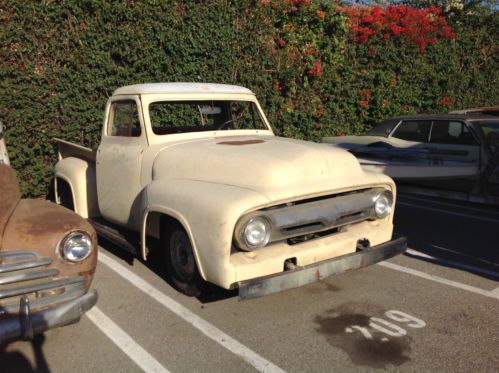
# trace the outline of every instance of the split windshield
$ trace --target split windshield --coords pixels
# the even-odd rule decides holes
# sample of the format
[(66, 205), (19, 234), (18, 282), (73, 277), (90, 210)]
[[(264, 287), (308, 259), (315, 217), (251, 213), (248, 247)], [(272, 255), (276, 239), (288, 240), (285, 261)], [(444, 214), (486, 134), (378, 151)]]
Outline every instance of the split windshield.
[(152, 129), (154, 133), (160, 135), (190, 132), (209, 131), (232, 130), (268, 130), (255, 103), (248, 101), (216, 101), (210, 100), (208, 101), (168, 101), (154, 102), (149, 105), (149, 113)]

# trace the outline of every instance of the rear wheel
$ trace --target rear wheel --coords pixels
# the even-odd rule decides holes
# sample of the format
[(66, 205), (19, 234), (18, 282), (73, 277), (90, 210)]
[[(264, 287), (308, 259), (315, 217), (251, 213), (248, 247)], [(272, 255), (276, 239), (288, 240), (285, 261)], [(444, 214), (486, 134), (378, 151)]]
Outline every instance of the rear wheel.
[(174, 225), (163, 230), (161, 236), (161, 246), (164, 250), (165, 260), (168, 274), (174, 285), (179, 291), (189, 296), (197, 296), (201, 294), (202, 288), (204, 282), (199, 273), (196, 262), (191, 242), (185, 230), (178, 224)]

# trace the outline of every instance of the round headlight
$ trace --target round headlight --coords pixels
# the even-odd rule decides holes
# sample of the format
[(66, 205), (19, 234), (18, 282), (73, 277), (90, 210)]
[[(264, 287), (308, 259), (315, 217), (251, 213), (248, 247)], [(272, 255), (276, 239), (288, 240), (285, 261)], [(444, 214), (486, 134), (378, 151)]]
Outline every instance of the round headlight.
[(68, 261), (77, 262), (81, 261), (85, 259), (89, 256), (92, 251), (92, 241), (90, 237), (86, 234), (82, 232), (72, 232), (61, 242), (60, 249), (61, 256)]
[(266, 218), (262, 217), (254, 217), (248, 221), (244, 228), (243, 233), (243, 239), (247, 246), (254, 249), (263, 247), (269, 242), (270, 236), (270, 224)]
[(387, 217), (390, 213), (392, 209), (393, 198), (391, 193), (389, 192), (383, 192), (376, 196), (375, 202), (374, 209), (376, 217), (380, 219)]

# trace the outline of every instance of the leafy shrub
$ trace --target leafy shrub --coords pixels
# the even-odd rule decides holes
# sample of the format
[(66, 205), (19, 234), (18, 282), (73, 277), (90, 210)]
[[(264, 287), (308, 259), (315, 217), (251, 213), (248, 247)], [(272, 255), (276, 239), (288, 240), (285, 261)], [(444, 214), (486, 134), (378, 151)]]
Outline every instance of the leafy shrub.
[[(6, 139), (13, 166), (18, 171), (24, 196), (38, 196), (46, 193), (56, 160), (52, 137), (60, 137), (94, 148), (98, 146), (105, 102), (117, 87), (129, 84), (165, 81), (201, 81), (244, 85), (256, 92), (277, 134), (310, 140), (328, 135), (361, 133), (381, 119), (404, 113), (446, 111), (454, 108), (495, 104), (499, 102), (497, 57), (498, 14), (480, 8), (443, 15), (437, 10), (403, 8), (412, 15), (411, 28), (419, 18), (430, 28), (420, 41), (416, 32), (402, 31), (404, 17), (397, 18), (386, 10), (379, 28), (369, 17), (374, 8), (363, 8), (358, 30), (353, 29), (352, 16), (335, 1), (309, 0), (247, 0), (228, 2), (224, 0), (190, 1), (167, 0), (121, 1), (76, 0), (35, 2), (13, 0), (0, 7), (0, 116), (6, 128)], [(374, 34), (364, 39), (365, 27), (372, 28)]]

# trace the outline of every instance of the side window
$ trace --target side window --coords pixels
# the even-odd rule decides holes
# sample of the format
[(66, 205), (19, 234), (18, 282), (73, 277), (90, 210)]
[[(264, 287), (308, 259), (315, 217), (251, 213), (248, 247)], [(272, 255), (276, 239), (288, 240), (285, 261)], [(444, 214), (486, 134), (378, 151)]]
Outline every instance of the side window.
[(431, 121), (407, 120), (409, 121), (404, 121), (398, 125), (394, 132), (393, 131), (392, 137), (398, 138), (403, 140), (419, 142), (427, 142), (429, 137), (430, 129), (431, 125)]
[(434, 121), (431, 132), (430, 139), (431, 143), (447, 144), (466, 145), (475, 145), (476, 142), (468, 128), (463, 122), (457, 121)]
[(133, 137), (139, 137), (141, 134), (141, 130), (137, 106), (134, 100), (127, 100), (125, 101), (119, 101), (113, 103), (110, 110), (108, 128), (108, 135), (114, 136)]

